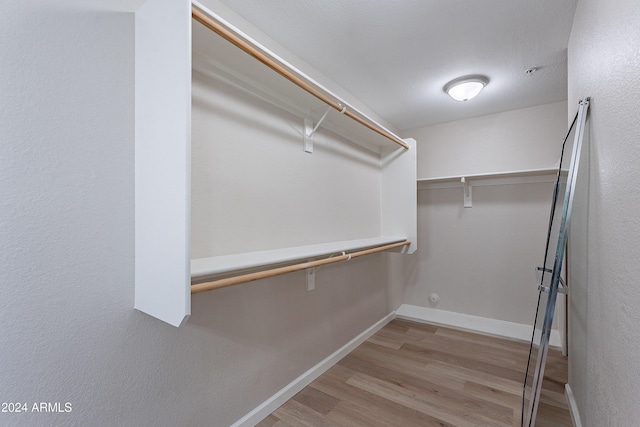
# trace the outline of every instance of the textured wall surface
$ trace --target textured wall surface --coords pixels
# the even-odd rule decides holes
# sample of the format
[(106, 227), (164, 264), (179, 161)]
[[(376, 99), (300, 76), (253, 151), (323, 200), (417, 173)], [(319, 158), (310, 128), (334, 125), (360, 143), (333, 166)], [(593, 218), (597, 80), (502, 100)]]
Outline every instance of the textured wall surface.
[(418, 160), (418, 178), (429, 178), (456, 175), (486, 173), (555, 167), (560, 153), (560, 145), (566, 131), (565, 115), (567, 103), (563, 102), (543, 105), (419, 128), (404, 132), (419, 141)]
[(587, 244), (587, 248), (575, 251), (569, 261), (576, 286), (570, 295), (569, 378), (584, 426), (624, 426), (637, 425), (640, 415), (638, 400), (640, 393), (640, 296), (638, 255), (640, 251), (640, 220), (637, 214), (640, 203), (634, 189), (640, 178), (640, 156), (638, 112), (640, 108), (640, 9), (636, 0), (581, 0), (578, 4), (569, 45), (569, 113), (574, 114), (578, 98), (591, 96), (590, 118), (588, 123), (590, 136), (589, 175), (581, 181), (589, 184), (588, 192), (579, 196), (576, 206), (584, 210), (572, 227), (572, 243)]
[(0, 426), (226, 426), (234, 422), (388, 313), (384, 256), (358, 259), (318, 271), (315, 292), (305, 292), (303, 272), (193, 297), (191, 319), (178, 329), (134, 310), (134, 19), (132, 14), (94, 8), (98, 3), (76, 1), (12, 0), (0, 2), (0, 218), (0, 326), (0, 402), (70, 402), (71, 413), (0, 414)]
[(197, 258), (379, 236), (381, 227), (380, 205), (381, 201), (380, 156), (321, 128), (314, 135), (314, 151), (312, 155), (302, 150), (302, 119), (196, 72), (193, 76), (192, 131), (192, 179), (191, 183), (192, 205), (192, 246), (191, 258)]
[[(473, 208), (463, 208), (463, 188), (431, 189), (418, 191), (418, 225), (420, 249), (406, 260), (403, 273), (405, 285), (404, 303), (524, 324), (533, 324), (537, 296), (534, 268), (543, 262), (546, 233), (553, 183), (545, 182), (473, 187)], [(436, 306), (430, 304), (428, 297), (433, 292), (440, 295), (440, 303)]]
[[(536, 295), (534, 268), (542, 263), (553, 186), (551, 182), (525, 183), (494, 181), (492, 186), (473, 186), (473, 208), (464, 209), (462, 187), (440, 188), (436, 185), (418, 192), (418, 225), (420, 250), (403, 261), (404, 267), (393, 269), (405, 286), (404, 303), (525, 324), (534, 322)], [(556, 167), (566, 131), (566, 102), (561, 102), (420, 128), (406, 132), (418, 138), (418, 174), (419, 178)], [(430, 305), (428, 297), (434, 291), (442, 298), (437, 306)]]

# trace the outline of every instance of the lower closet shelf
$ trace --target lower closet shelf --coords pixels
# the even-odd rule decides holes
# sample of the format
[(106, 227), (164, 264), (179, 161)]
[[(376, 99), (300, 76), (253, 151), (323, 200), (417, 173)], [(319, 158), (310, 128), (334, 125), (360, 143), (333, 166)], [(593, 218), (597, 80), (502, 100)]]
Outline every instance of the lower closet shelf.
[[(328, 243), (281, 249), (221, 256), (197, 259), (191, 260), (191, 293), (202, 292), (296, 271), (300, 271), (373, 253), (407, 246), (411, 243), (404, 237), (380, 237)], [(215, 279), (223, 275), (232, 276), (221, 279)], [(326, 256), (330, 257), (319, 260), (317, 258)], [(302, 261), (302, 263), (290, 265)]]

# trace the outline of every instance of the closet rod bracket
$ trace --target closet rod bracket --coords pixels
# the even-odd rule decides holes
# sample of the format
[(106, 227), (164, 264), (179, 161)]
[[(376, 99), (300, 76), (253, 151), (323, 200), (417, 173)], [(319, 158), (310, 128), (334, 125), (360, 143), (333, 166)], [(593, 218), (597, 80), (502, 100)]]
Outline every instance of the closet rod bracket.
[(308, 153), (313, 153), (313, 142), (312, 138), (315, 133), (327, 116), (332, 107), (328, 107), (327, 109), (318, 122), (314, 125), (312, 120), (308, 118), (304, 120), (304, 137), (303, 141), (304, 145), (304, 151)]
[(463, 202), (465, 208), (471, 208), (472, 206), (472, 188), (471, 184), (467, 182), (465, 177), (461, 177), (461, 182), (463, 186), (464, 192)]
[(318, 268), (308, 268), (310, 269), (306, 269), (305, 275), (306, 279), (306, 291), (309, 292), (315, 289), (315, 273), (317, 269)]

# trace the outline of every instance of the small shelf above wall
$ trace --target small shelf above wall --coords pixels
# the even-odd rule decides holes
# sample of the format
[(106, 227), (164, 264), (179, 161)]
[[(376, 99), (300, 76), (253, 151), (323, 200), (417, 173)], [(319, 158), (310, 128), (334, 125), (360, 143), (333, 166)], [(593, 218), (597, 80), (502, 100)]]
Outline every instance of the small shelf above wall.
[(463, 188), (463, 194), (462, 200), (464, 208), (471, 208), (473, 205), (473, 186), (488, 186), (546, 182), (552, 182), (556, 180), (558, 171), (558, 167), (552, 168), (531, 169), (512, 171), (483, 173), (479, 173), (464, 175), (455, 175), (442, 177), (422, 178), (417, 180), (417, 191), (423, 190), (451, 188)]
[(507, 171), (503, 172), (498, 172), (478, 173), (462, 175), (455, 175), (440, 177), (418, 178), (417, 183), (417, 189), (421, 190), (435, 188), (450, 188), (463, 186), (461, 180), (463, 177), (468, 184), (472, 183), (476, 186), (491, 185), (499, 185), (520, 183), (533, 182), (548, 182), (553, 181), (556, 177), (558, 169), (556, 166), (551, 168), (547, 168)]

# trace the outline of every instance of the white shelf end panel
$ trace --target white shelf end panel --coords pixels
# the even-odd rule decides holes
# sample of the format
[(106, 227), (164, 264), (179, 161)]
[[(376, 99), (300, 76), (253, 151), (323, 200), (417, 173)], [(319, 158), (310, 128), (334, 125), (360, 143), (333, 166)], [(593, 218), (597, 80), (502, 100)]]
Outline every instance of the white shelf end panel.
[(382, 176), (381, 189), (381, 235), (392, 236), (406, 236), (407, 240), (411, 241), (411, 245), (402, 252), (410, 254), (415, 252), (418, 247), (417, 224), (417, 171), (416, 140), (409, 138), (403, 140), (411, 147), (407, 150), (397, 148), (381, 153), (381, 172)]
[(135, 298), (134, 308), (178, 327), (190, 312), (190, 264), (189, 241), (190, 201), (190, 126), (191, 104), (191, 2), (182, 0), (148, 0), (135, 13)]

